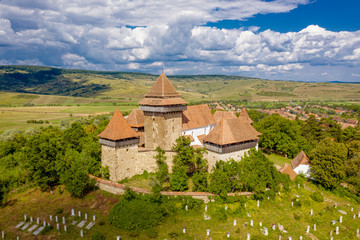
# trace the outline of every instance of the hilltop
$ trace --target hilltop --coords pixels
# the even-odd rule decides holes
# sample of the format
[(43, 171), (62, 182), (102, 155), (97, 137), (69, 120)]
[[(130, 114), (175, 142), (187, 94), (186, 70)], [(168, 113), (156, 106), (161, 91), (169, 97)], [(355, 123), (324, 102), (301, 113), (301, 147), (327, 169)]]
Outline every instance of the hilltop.
[[(114, 100), (118, 102), (137, 102), (141, 100), (143, 96), (150, 88), (158, 76), (150, 74), (127, 72), (114, 72), (79, 70), (72, 70), (48, 67), (32, 66), (0, 66), (0, 89), (7, 92), (26, 93), (45, 95), (51, 95), (72, 97), (93, 98), (104, 101)], [(177, 75), (168, 77), (185, 100), (191, 102), (222, 100), (245, 101), (329, 101), (358, 101), (360, 97), (359, 85), (348, 83), (318, 83), (287, 81), (280, 81), (266, 80), (241, 76), (209, 75)]]

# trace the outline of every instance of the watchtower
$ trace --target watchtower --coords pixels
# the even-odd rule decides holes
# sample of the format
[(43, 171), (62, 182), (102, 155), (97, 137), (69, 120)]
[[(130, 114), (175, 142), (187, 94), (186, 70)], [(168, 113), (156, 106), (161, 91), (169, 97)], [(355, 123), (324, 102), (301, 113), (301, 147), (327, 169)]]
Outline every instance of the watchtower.
[(139, 109), (144, 112), (145, 147), (149, 149), (154, 149), (159, 146), (165, 150), (170, 150), (176, 139), (180, 137), (182, 132), (182, 111), (187, 109), (186, 103), (172, 85), (164, 73), (162, 73), (156, 81), (154, 85), (151, 89), (145, 96), (145, 97), (139, 104)]
[(134, 165), (137, 161), (137, 157), (139, 140), (139, 134), (134, 131), (125, 119), (121, 113), (117, 108), (109, 123), (103, 132), (99, 134), (99, 141), (102, 146), (102, 166), (108, 166), (110, 173), (110, 180), (114, 181), (118, 181), (127, 177), (130, 177), (134, 175)]

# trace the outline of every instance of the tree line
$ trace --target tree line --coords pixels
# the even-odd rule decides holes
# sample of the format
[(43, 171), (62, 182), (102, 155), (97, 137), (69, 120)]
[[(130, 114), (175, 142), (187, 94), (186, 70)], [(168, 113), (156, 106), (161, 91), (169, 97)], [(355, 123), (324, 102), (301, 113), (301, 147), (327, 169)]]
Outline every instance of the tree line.
[(101, 147), (98, 141), (97, 135), (105, 128), (109, 121), (108, 116), (97, 116), (90, 119), (82, 119), (73, 123), (67, 128), (56, 127), (50, 126), (23, 132), (18, 130), (9, 130), (3, 133), (0, 143), (0, 200), (2, 200), (8, 191), (24, 185), (34, 185), (38, 186), (43, 190), (48, 190), (62, 183), (68, 191), (75, 197), (82, 197), (94, 184), (88, 177), (88, 173), (99, 176), (107, 170), (101, 168)]

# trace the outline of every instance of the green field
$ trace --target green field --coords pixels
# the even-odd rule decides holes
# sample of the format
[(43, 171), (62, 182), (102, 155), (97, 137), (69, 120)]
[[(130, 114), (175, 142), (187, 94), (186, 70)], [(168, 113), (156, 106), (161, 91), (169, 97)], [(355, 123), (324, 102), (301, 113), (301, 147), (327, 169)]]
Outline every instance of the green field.
[[(45, 67), (27, 66), (0, 66), (0, 89), (7, 92), (21, 92), (15, 102), (0, 96), (0, 105), (16, 105), (25, 102), (36, 104), (71, 104), (101, 102), (139, 102), (154, 83), (158, 76), (149, 74), (125, 72), (105, 72), (81, 70), (69, 70)], [(178, 75), (168, 77), (172, 83), (186, 101), (192, 102), (221, 100), (244, 101), (295, 101), (360, 102), (360, 85), (347, 83), (317, 83), (286, 81), (275, 81), (239, 76), (211, 75)], [(30, 98), (23, 93), (29, 93), (45, 95), (49, 97), (32, 95)], [(48, 95), (59, 96), (68, 96), (55, 98)]]
[[(112, 106), (107, 105), (103, 106), (91, 106), (93, 105), (85, 106), (78, 106), (50, 106), (28, 107), (0, 107), (0, 133), (8, 129), (19, 129), (24, 130), (31, 127), (38, 127), (51, 124), (53, 125), (57, 125), (63, 120), (73, 120), (81, 117), (85, 117), (90, 116), (94, 114), (110, 114), (118, 108), (122, 112), (125, 114), (131, 111), (131, 110), (137, 106), (129, 105)], [(27, 123), (28, 120), (38, 120), (49, 121), (49, 124), (39, 124)]]
[[(126, 113), (137, 107), (137, 103), (143, 99), (144, 95), (153, 85), (158, 75), (124, 72), (105, 72), (81, 70), (69, 70), (46, 67), (26, 66), (0, 66), (0, 117), (0, 133), (11, 128), (25, 129), (29, 127), (37, 127), (39, 124), (26, 124), (26, 120), (47, 120), (52, 124), (59, 124), (61, 120), (70, 120), (74, 118), (87, 116), (91, 114), (111, 113), (117, 108)], [(291, 101), (321, 102), (331, 104), (358, 104), (360, 100), (360, 84), (338, 83), (317, 83), (282, 81), (274, 81), (238, 76), (212, 75), (180, 75), (178, 76), (168, 76), (173, 85), (189, 104), (197, 104), (202, 102), (231, 101), (252, 108), (274, 107), (279, 103), (283, 105)]]
[[(207, 203), (210, 220), (204, 220), (204, 204), (196, 205), (194, 209), (188, 211), (182, 210), (171, 216), (162, 224), (155, 228), (160, 235), (155, 239), (211, 239), (206, 236), (206, 229), (210, 229), (210, 238), (215, 239), (227, 239), (225, 234), (230, 233), (230, 239), (246, 239), (246, 234), (250, 232), (252, 239), (278, 239), (280, 235), (284, 239), (291, 237), (298, 240), (301, 235), (305, 239), (329, 239), (329, 232), (333, 232), (334, 239), (356, 239), (356, 229), (360, 227), (358, 216), (354, 220), (352, 216), (360, 211), (360, 206), (347, 199), (336, 196), (329, 192), (321, 191), (326, 201), (317, 202), (309, 198), (313, 191), (319, 191), (315, 185), (308, 183), (302, 188), (293, 187), (288, 191), (283, 190), (273, 199), (260, 201), (260, 208), (255, 200), (247, 199), (246, 208), (240, 202), (228, 203), (221, 203), (218, 198), (215, 202)], [(15, 239), (17, 235), (22, 239), (80, 239), (80, 229), (71, 225), (70, 221), (75, 220), (80, 221), (80, 217), (70, 217), (71, 208), (82, 212), (82, 217), (86, 212), (90, 218), (95, 213), (97, 218), (95, 226), (89, 230), (84, 230), (84, 239), (90, 239), (96, 230), (102, 232), (106, 239), (115, 239), (117, 235), (124, 239), (149, 239), (143, 231), (139, 236), (131, 237), (131, 233), (120, 230), (108, 224), (107, 215), (112, 206), (118, 201), (120, 197), (100, 190), (91, 193), (82, 199), (71, 198), (67, 192), (60, 191), (58, 186), (52, 193), (42, 192), (35, 188), (25, 189), (17, 193), (13, 192), (8, 199), (7, 205), (0, 208), (0, 230), (6, 231), (6, 236), (10, 239)], [(51, 222), (54, 228), (47, 233), (36, 238), (25, 231), (14, 228), (22, 220), (25, 213), (29, 217), (45, 219), (49, 222), (49, 215), (66, 216), (68, 223), (68, 232), (56, 231), (55, 222)], [(229, 208), (225, 212), (226, 218), (221, 220), (218, 213), (220, 209), (224, 209), (225, 205)], [(268, 228), (269, 236), (265, 238), (261, 232), (260, 221), (262, 226)], [(330, 224), (332, 220), (338, 220), (341, 215), (343, 216), (343, 223)], [(278, 224), (283, 225), (285, 232), (281, 232), (278, 228)], [(335, 235), (336, 226), (340, 227), (340, 235)], [(292, 208), (291, 201), (296, 201), (297, 198), (300, 205), (295, 204)], [(311, 226), (310, 234), (306, 234), (307, 225)], [(338, 210), (346, 211), (347, 215), (341, 214)], [(271, 229), (272, 224), (276, 224), (276, 230)], [(254, 222), (254, 226), (250, 226), (251, 218)], [(186, 234), (182, 233), (182, 228), (186, 228)], [(239, 208), (243, 208), (243, 211), (235, 211)], [(315, 223), (317, 230), (312, 230)], [(312, 208), (313, 216), (309, 215)], [(237, 219), (237, 225), (232, 224)], [(337, 208), (333, 207), (336, 202)], [(57, 212), (61, 209), (62, 213)]]

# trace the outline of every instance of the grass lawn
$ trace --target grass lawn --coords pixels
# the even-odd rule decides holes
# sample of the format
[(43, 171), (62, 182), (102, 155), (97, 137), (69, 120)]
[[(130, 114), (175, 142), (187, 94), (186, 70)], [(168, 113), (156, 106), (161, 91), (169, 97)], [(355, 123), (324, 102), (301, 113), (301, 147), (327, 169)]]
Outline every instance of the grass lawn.
[(290, 165), (292, 163), (290, 163), (292, 159), (286, 158), (282, 156), (277, 154), (272, 153), (267, 155), (266, 155), (269, 159), (270, 161), (274, 163), (274, 164), (277, 168), (279, 167), (283, 167), (285, 163), (286, 163)]
[[(211, 217), (210, 221), (204, 219), (204, 204), (198, 205), (188, 211), (180, 209), (159, 226), (155, 227), (160, 235), (155, 239), (211, 239), (206, 236), (206, 229), (210, 229), (210, 238), (215, 239), (226, 239), (226, 233), (230, 232), (230, 239), (246, 239), (246, 234), (250, 232), (252, 239), (278, 239), (281, 234), (283, 240), (291, 237), (298, 240), (301, 235), (305, 239), (328, 239), (332, 230), (335, 239), (355, 239), (356, 229), (360, 227), (360, 223), (357, 214), (360, 210), (360, 206), (346, 199), (335, 196), (331, 193), (322, 191), (325, 201), (320, 203), (310, 199), (310, 194), (314, 191), (319, 191), (315, 185), (307, 183), (304, 188), (293, 187), (288, 191), (283, 191), (273, 199), (260, 201), (260, 207), (257, 207), (256, 200), (246, 199), (246, 209), (243, 203), (238, 202), (230, 203), (223, 203), (218, 199), (214, 202), (208, 203), (207, 215)], [(37, 188), (30, 188), (18, 193), (13, 192), (7, 201), (7, 205), (0, 208), (0, 230), (5, 231), (8, 238), (13, 239), (18, 236), (22, 239), (80, 239), (80, 229), (69, 223), (74, 220), (80, 221), (80, 217), (70, 217), (71, 209), (82, 212), (82, 217), (86, 212), (90, 218), (94, 213), (98, 217), (95, 226), (89, 230), (84, 230), (84, 239), (90, 239), (96, 231), (100, 231), (108, 239), (115, 239), (117, 235), (124, 239), (149, 239), (143, 231), (139, 236), (131, 237), (129, 232), (120, 230), (108, 224), (107, 216), (112, 206), (121, 198), (100, 190), (96, 190), (82, 199), (71, 198), (67, 192), (61, 193), (58, 188), (53, 191), (53, 195), (48, 192), (42, 192)], [(51, 222), (54, 228), (44, 235), (35, 237), (24, 230), (15, 229), (16, 225), (23, 219), (25, 213), (29, 217), (45, 219), (49, 222), (49, 215), (65, 216), (68, 223), (68, 232), (57, 231), (55, 223)], [(332, 220), (338, 220), (341, 215), (343, 216), (343, 223), (330, 224)], [(269, 236), (265, 238), (262, 233), (264, 227), (268, 228)], [(297, 198), (300, 205), (291, 207), (291, 202)], [(336, 236), (334, 231), (337, 225), (340, 229), (340, 235)], [(278, 228), (278, 224), (283, 225), (285, 232), (281, 232)], [(306, 234), (306, 227), (311, 226), (310, 234)], [(276, 230), (271, 229), (272, 224), (276, 224)], [(338, 210), (342, 210), (348, 213), (343, 215)], [(298, 220), (294, 219), (295, 213), (299, 216)], [(254, 220), (254, 225), (250, 226), (250, 220)], [(185, 226), (186, 234), (181, 233)], [(223, 210), (225, 206), (229, 207), (227, 211)], [(317, 230), (312, 230), (315, 223)], [(313, 216), (309, 215), (312, 208)], [(234, 220), (238, 221), (234, 227)], [(352, 219), (355, 213), (357, 218)], [(332, 207), (337, 203), (337, 208)]]

